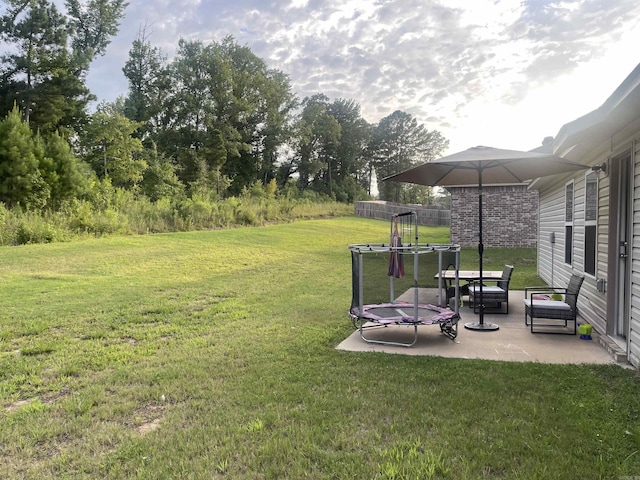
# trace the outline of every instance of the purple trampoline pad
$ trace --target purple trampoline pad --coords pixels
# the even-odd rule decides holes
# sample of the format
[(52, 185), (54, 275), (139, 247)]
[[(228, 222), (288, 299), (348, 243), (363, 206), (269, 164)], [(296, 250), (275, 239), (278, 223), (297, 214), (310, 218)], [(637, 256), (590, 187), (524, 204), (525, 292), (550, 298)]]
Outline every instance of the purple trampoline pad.
[(380, 324), (402, 324), (400, 323), (431, 325), (450, 321), (456, 317), (456, 313), (450, 309), (429, 304), (417, 306), (417, 317), (415, 305), (411, 303), (399, 302), (392, 303), (364, 305), (361, 314), (358, 307), (352, 308), (350, 314), (359, 318), (373, 321)]

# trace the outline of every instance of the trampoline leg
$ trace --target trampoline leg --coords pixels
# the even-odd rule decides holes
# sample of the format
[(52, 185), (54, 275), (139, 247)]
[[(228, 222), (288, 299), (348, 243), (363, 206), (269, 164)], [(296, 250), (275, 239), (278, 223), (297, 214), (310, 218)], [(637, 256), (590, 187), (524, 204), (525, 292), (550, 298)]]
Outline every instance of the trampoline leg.
[(378, 340), (367, 338), (364, 334), (364, 330), (368, 328), (373, 328), (386, 327), (386, 325), (373, 325), (370, 327), (364, 327), (360, 322), (360, 335), (363, 341), (369, 343), (385, 345), (391, 346), (410, 347), (416, 344), (418, 337), (418, 325), (415, 324), (413, 325), (414, 331), (413, 341), (411, 343), (395, 342), (390, 341)]

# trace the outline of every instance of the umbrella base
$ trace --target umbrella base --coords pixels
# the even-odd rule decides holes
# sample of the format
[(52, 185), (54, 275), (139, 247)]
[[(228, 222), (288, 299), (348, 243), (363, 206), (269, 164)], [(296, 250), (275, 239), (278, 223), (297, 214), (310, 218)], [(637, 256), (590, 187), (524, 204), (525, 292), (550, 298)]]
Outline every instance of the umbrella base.
[(483, 331), (494, 331), (499, 329), (499, 326), (495, 324), (490, 323), (470, 322), (464, 325), (465, 328), (470, 330)]

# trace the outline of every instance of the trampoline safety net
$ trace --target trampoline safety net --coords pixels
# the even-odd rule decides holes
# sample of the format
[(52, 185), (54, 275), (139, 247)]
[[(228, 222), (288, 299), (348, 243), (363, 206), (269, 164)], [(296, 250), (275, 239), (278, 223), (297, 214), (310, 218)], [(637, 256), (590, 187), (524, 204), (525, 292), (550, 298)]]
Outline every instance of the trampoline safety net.
[[(352, 298), (349, 313), (355, 328), (360, 330), (361, 338), (367, 342), (406, 346), (412, 346), (417, 340), (417, 326), (438, 324), (444, 334), (454, 339), (457, 334), (458, 310), (457, 295), (454, 301), (455, 309), (451, 310), (444, 305), (444, 281), (437, 276), (440, 271), (454, 268), (456, 273), (455, 285), (459, 285), (457, 277), (460, 246), (453, 244), (420, 244), (418, 240), (417, 218), (414, 211), (392, 216), (389, 243), (351, 244), (352, 278)], [(370, 338), (365, 335), (365, 329), (388, 326), (392, 324), (413, 326), (415, 335), (412, 341), (401, 343)], [(439, 292), (438, 301), (426, 293)]]

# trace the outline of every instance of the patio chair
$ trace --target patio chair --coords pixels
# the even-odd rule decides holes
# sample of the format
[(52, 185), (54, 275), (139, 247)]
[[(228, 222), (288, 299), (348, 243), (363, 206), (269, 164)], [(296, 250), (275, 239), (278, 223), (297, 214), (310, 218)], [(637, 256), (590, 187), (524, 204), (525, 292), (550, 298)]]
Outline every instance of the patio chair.
[[(442, 263), (443, 271), (455, 270), (456, 258), (456, 252), (442, 252)], [(445, 279), (445, 285), (444, 285), (446, 297), (446, 301), (445, 305), (449, 305), (451, 300), (455, 295), (455, 289), (454, 280), (450, 279)], [(465, 285), (460, 285), (460, 294), (462, 297)]]
[[(509, 310), (508, 300), (509, 296), (509, 284), (514, 268), (512, 265), (505, 265), (503, 269), (502, 279), (489, 279), (475, 280), (469, 283), (469, 300), (470, 304), (474, 309), (474, 313), (478, 313), (480, 300), (480, 281), (482, 281), (483, 301), (486, 305), (488, 303), (495, 304), (501, 313), (508, 314)], [(486, 285), (487, 282), (495, 282), (497, 285)], [(502, 311), (502, 304), (506, 305), (505, 312)]]
[[(525, 325), (529, 325), (530, 320), (531, 333), (554, 333), (576, 335), (577, 329), (577, 301), (580, 289), (584, 279), (582, 275), (572, 274), (567, 288), (553, 287), (529, 287), (525, 288)], [(536, 326), (551, 327), (564, 327), (564, 330), (558, 330), (554, 331), (549, 329), (534, 331), (534, 319), (543, 319), (547, 321), (541, 323), (536, 321)], [(563, 295), (563, 300), (550, 300), (550, 295), (555, 293)], [(573, 322), (573, 330), (567, 330), (568, 322)]]

